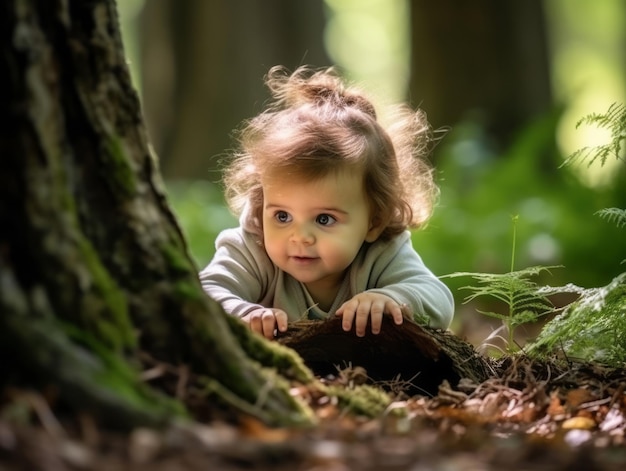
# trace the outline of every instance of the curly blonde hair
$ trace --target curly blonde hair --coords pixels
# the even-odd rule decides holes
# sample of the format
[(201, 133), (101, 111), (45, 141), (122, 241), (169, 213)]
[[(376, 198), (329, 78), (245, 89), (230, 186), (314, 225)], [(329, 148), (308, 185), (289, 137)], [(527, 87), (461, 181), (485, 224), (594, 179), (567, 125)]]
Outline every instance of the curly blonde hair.
[(362, 172), (364, 185), (373, 221), (385, 227), (379, 238), (387, 240), (409, 228), (417, 228), (425, 224), (432, 212), (438, 191), (434, 181), (432, 168), (425, 158), (431, 141), (431, 129), (422, 110), (415, 111), (406, 105), (394, 106), (389, 115), (390, 124), (384, 128), (377, 120), (377, 114), (372, 103), (360, 89), (343, 81), (333, 69), (313, 70), (303, 65), (291, 74), (281, 66), (271, 68), (265, 79), (273, 98), (265, 111), (245, 123), (238, 133), (239, 149), (223, 173), (227, 202), (234, 213), (239, 215), (248, 204), (247, 222), (261, 231), (263, 202), (262, 178), (267, 171), (286, 171), (294, 176), (314, 180), (340, 170), (355, 169)]

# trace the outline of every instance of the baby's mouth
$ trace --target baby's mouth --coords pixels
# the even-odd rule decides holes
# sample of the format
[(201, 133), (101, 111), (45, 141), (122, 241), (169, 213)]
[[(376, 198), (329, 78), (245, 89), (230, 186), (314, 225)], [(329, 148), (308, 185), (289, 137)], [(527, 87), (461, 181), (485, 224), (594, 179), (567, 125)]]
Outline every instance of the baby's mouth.
[(291, 256), (291, 258), (297, 261), (304, 262), (315, 260), (318, 257), (302, 256)]

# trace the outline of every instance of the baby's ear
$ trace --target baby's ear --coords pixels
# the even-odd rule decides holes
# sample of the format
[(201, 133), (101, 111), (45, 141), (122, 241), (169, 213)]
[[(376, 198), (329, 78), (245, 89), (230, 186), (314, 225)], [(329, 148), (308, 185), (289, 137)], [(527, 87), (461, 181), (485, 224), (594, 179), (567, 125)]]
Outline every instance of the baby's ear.
[(370, 222), (370, 226), (365, 238), (366, 241), (371, 243), (376, 241), (382, 233), (386, 226), (385, 222), (380, 217), (376, 217)]

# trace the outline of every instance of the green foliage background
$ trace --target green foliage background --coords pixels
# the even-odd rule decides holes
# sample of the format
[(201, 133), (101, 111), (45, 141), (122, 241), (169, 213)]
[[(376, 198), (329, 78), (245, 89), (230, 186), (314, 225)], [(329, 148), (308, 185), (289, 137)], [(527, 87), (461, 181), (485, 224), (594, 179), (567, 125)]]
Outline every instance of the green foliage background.
[(224, 200), (222, 187), (217, 183), (206, 180), (197, 180), (193, 181), (167, 181), (166, 185), (169, 201), (184, 233), (192, 256), (199, 269), (205, 266), (211, 259), (215, 251), (214, 246), (215, 239), (222, 229), (237, 226), (237, 221), (226, 206)]
[[(593, 188), (583, 183), (571, 166), (561, 167), (563, 160), (553, 141), (560, 111), (556, 110), (522, 131), (514, 145), (502, 155), (493, 155), (478, 129), (469, 124), (466, 128), (453, 131), (444, 141), (438, 155), (437, 168), (440, 178), (441, 198), (439, 207), (425, 230), (414, 234), (414, 244), (429, 266), (439, 275), (458, 271), (502, 273), (510, 270), (512, 216), (518, 215), (516, 269), (536, 265), (564, 265), (563, 269), (553, 271), (546, 281), (552, 285), (571, 283), (587, 287), (607, 285), (624, 267), (619, 265), (626, 252), (623, 230), (594, 214), (603, 208), (613, 206), (626, 207), (626, 173), (624, 164), (619, 166), (610, 184)], [(453, 289), (462, 286), (463, 280), (446, 280)]]

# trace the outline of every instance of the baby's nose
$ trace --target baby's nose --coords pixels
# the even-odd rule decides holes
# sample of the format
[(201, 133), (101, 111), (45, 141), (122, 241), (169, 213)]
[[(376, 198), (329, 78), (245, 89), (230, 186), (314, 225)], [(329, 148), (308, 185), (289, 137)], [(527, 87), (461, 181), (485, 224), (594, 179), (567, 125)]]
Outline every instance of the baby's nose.
[(294, 226), (294, 228), (290, 238), (291, 241), (301, 243), (308, 245), (314, 243), (315, 237), (313, 232), (308, 224), (299, 224)]

